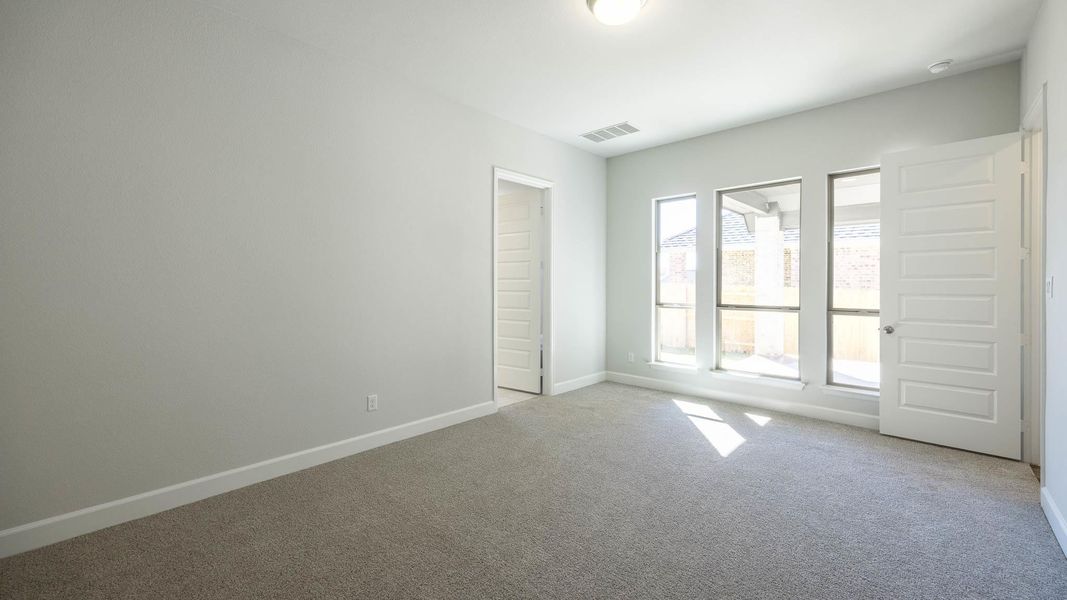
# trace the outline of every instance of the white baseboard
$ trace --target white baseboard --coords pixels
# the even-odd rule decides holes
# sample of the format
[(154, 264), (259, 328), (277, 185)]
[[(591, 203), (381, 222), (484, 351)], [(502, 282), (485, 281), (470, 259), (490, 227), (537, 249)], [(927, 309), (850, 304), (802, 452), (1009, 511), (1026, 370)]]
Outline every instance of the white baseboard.
[(576, 390), (587, 386), (606, 381), (607, 375), (603, 370), (592, 374), (562, 382), (553, 385), (551, 389), (550, 395), (557, 395)]
[(33, 549), (166, 510), (371, 449), (494, 413), (497, 409), (492, 401), (468, 407), (271, 459), (52, 517), (0, 531), (0, 558)]
[(1048, 492), (1047, 487), (1042, 487), (1040, 498), (1042, 508), (1065, 555), (1067, 555), (1067, 521), (1056, 503)]
[(856, 412), (767, 398), (754, 395), (720, 391), (694, 385), (616, 372), (607, 372), (607, 380), (628, 385), (718, 400), (845, 424), (878, 430), (878, 416)]

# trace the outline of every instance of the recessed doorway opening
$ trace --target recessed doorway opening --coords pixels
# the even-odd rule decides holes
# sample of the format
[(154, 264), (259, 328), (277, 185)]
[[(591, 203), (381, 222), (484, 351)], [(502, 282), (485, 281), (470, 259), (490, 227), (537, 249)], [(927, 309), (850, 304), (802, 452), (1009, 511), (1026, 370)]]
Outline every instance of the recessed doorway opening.
[(494, 399), (498, 406), (515, 403), (541, 394), (546, 387), (550, 387), (549, 317), (548, 288), (548, 222), (551, 182), (498, 168), (494, 170), (493, 201), (493, 359)]

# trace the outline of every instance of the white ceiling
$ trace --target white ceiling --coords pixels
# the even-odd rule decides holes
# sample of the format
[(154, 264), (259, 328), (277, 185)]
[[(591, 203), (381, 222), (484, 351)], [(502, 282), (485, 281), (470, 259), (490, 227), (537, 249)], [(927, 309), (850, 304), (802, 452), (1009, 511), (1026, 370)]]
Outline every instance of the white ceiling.
[[(612, 29), (595, 21), (582, 0), (207, 0), (210, 4), (340, 56), (374, 66), (440, 94), (564, 142), (604, 156), (611, 156), (936, 78), (924, 68), (939, 59), (954, 58), (958, 65), (943, 76), (1018, 58), (1041, 0), (649, 0), (638, 20)], [(597, 144), (577, 137), (581, 133), (623, 121), (634, 123), (642, 132)]]

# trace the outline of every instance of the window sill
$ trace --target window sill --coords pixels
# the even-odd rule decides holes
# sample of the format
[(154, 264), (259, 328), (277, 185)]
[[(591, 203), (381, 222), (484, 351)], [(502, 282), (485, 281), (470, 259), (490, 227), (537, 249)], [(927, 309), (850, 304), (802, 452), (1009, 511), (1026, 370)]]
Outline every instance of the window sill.
[(807, 382), (796, 380), (791, 380), (755, 374), (751, 374), (713, 369), (712, 368), (711, 375), (716, 378), (738, 382), (750, 383), (785, 389), (800, 390), (806, 388)]
[(855, 399), (874, 401), (879, 401), (880, 395), (879, 391), (861, 389), (844, 386), (840, 386), (831, 384), (825, 384), (821, 386), (824, 393), (831, 395)]
[(658, 370), (694, 373), (698, 371), (698, 367), (694, 365), (686, 365), (651, 361), (646, 363), (651, 369)]

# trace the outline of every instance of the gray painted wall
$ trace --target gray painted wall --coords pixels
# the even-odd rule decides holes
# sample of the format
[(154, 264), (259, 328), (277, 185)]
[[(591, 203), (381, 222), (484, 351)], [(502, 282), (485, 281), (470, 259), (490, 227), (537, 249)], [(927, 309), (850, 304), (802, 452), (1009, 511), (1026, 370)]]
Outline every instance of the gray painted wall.
[[(604, 371), (605, 160), (427, 93), (195, 2), (129, 1), (0, 3), (0, 376), (0, 530), (9, 527), (491, 400), (491, 166), (497, 165), (553, 180), (555, 379), (559, 382)], [(366, 414), (364, 395), (379, 393), (381, 410)]]
[[(780, 118), (608, 159), (608, 314), (607, 363), (609, 371), (698, 386), (729, 397), (742, 395), (877, 415), (877, 401), (829, 395), (821, 388), (826, 374), (826, 285), (826, 199), (826, 179), (828, 173), (878, 164), (884, 153), (1004, 133), (1019, 129), (1019, 63), (1012, 62)], [(802, 391), (713, 378), (708, 369), (715, 365), (712, 353), (714, 292), (714, 250), (713, 225), (714, 191), (718, 189), (794, 177), (803, 177), (802, 203), (801, 276), (802, 286), (800, 330), (801, 372), (809, 385)], [(688, 193), (698, 194), (698, 238), (697, 358), (700, 370), (690, 373), (655, 370), (643, 363), (652, 355), (652, 198)], [(637, 355), (634, 364), (627, 361), (628, 351)]]
[[(1046, 299), (1046, 397), (1044, 431), (1045, 449), (1042, 473), (1046, 494), (1057, 506), (1061, 513), (1067, 514), (1067, 405), (1067, 374), (1063, 367), (1067, 362), (1067, 0), (1047, 0), (1037, 18), (1023, 62), (1022, 109), (1024, 114), (1039, 96), (1043, 85), (1047, 85), (1045, 113), (1047, 123), (1046, 208), (1046, 274), (1055, 277), (1055, 298)], [(1061, 542), (1067, 550), (1067, 538), (1061, 538)]]

